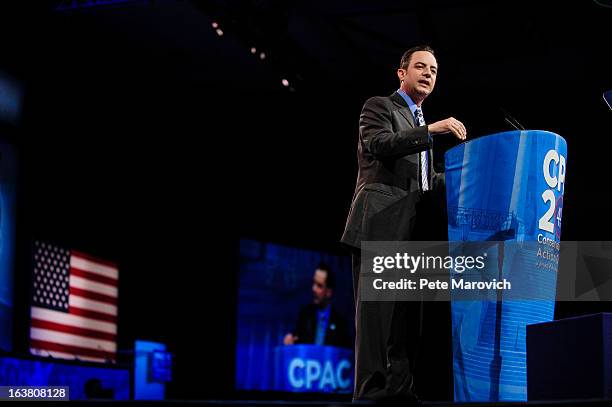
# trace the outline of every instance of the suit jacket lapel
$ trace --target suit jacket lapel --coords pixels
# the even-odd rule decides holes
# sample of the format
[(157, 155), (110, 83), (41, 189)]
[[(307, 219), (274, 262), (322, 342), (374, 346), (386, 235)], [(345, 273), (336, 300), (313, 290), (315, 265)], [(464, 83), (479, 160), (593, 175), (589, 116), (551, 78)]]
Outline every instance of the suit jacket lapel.
[[(399, 111), (407, 120), (412, 127), (415, 128), (417, 127), (414, 117), (411, 111), (403, 97), (398, 93), (394, 92), (390, 97), (395, 104), (400, 107)], [(429, 160), (428, 161), (428, 171), (429, 185), (431, 186), (433, 170), (433, 164), (432, 162), (433, 158), (432, 150), (431, 148), (427, 151)], [(419, 154), (419, 178), (420, 179), (421, 158), (421, 154)]]
[(417, 127), (413, 116), (411, 111), (406, 102), (402, 96), (395, 91), (390, 97), (395, 104), (400, 107), (399, 112), (403, 115), (413, 128)]

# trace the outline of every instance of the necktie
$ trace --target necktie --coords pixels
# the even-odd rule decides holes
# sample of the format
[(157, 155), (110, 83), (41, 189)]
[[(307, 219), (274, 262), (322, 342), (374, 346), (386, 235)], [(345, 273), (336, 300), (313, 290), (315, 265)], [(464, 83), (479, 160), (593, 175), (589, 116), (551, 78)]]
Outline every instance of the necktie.
[[(428, 152), (427, 150), (420, 153), (421, 183), (422, 191), (429, 191), (428, 164)], [(423, 126), (426, 124), (423, 116), (422, 111), (419, 107), (416, 107), (415, 114), (416, 122), (418, 126)]]

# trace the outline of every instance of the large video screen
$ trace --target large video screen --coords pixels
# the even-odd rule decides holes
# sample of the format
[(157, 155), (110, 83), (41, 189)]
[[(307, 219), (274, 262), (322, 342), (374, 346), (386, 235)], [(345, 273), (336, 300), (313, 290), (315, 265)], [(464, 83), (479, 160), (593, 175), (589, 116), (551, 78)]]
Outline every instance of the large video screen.
[(351, 393), (353, 385), (354, 304), (350, 257), (250, 240), (241, 240), (240, 245), (240, 260), (236, 362), (236, 386), (238, 390), (331, 393)]

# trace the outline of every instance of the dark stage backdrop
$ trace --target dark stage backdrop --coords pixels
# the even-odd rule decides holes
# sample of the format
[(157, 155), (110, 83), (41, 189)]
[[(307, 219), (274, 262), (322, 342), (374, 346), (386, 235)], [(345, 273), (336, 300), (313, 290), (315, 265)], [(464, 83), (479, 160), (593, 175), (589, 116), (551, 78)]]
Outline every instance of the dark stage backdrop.
[[(319, 37), (304, 39), (310, 46), (292, 48), (310, 56), (321, 69), (304, 73), (304, 83), (292, 93), (281, 87), (274, 51), (264, 63), (249, 53), (250, 37), (239, 37), (229, 27), (221, 39), (210, 26), (215, 17), (192, 1), (158, 1), (72, 13), (55, 13), (51, 2), (1, 3), (0, 38), (12, 39), (3, 44), (0, 68), (24, 84), (24, 106), (20, 125), (10, 136), (20, 153), (15, 289), (14, 352), (27, 352), (28, 317), (27, 304), (29, 247), (33, 238), (51, 241), (113, 260), (121, 269), (118, 340), (120, 349), (130, 349), (137, 338), (165, 342), (174, 356), (173, 382), (168, 385), (169, 398), (234, 397), (237, 299), (240, 237), (315, 250), (337, 250), (355, 185), (358, 120), (361, 107), (369, 96), (390, 94), (399, 86), (395, 72), (402, 50), (416, 43), (428, 42), (439, 50), (440, 68), (436, 90), (422, 107), (428, 122), (453, 116), (465, 122), (470, 138), (508, 129), (497, 107), (505, 107), (528, 128), (554, 131), (568, 140), (568, 160), (562, 240), (607, 240), (612, 222), (605, 192), (609, 170), (611, 114), (600, 95), (610, 87), (611, 62), (606, 54), (610, 12), (589, 1), (495, 2), (431, 1), (421, 20), (407, 4), (410, 24), (372, 25), (381, 16), (343, 16), (340, 35), (364, 24), (353, 43), (331, 42), (333, 30), (314, 31)], [(312, 18), (311, 27), (323, 26), (327, 2), (289, 3), (300, 21)], [(558, 316), (609, 308), (609, 304), (557, 304)], [(436, 163), (455, 141), (445, 136), (437, 141)], [(385, 35), (369, 38), (375, 28)], [(295, 30), (306, 35), (314, 30)]]

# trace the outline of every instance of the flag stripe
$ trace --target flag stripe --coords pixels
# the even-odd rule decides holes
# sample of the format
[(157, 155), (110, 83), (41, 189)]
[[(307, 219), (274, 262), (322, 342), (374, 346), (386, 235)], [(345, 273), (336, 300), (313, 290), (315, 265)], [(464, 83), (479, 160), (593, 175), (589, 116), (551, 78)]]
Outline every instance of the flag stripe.
[(70, 272), (71, 277), (74, 276), (80, 277), (84, 279), (97, 282), (114, 287), (116, 287), (118, 280), (93, 273), (83, 270), (77, 268), (71, 267)]
[(112, 268), (116, 269), (118, 268), (116, 263), (87, 254), (76, 250), (71, 250), (71, 256), (80, 258)]
[(47, 341), (37, 340), (31, 340), (31, 347), (35, 348), (51, 350), (52, 351), (58, 351), (72, 354), (77, 355), (81, 355), (104, 358), (115, 359), (115, 355), (113, 352), (109, 352), (98, 350), (89, 349), (76, 346), (70, 346)]
[(85, 329), (117, 335), (117, 327), (115, 323), (106, 322), (95, 319), (91, 319), (86, 317), (48, 309), (32, 306), (31, 316), (32, 320), (37, 320), (53, 322), (68, 326), (81, 327)]
[(50, 356), (57, 359), (57, 358), (73, 360), (76, 359), (84, 361), (95, 362), (106, 362), (106, 359), (102, 358), (80, 355), (76, 355), (58, 351), (51, 351), (44, 349), (30, 348), (30, 352), (35, 355), (39, 356), (48, 357)]
[(69, 299), (69, 303), (70, 307), (75, 306), (79, 308), (113, 316), (117, 316), (117, 308), (116, 306), (89, 299), (76, 295), (71, 292)]
[(36, 340), (49, 341), (60, 344), (80, 347), (85, 349), (102, 350), (108, 352), (116, 352), (116, 343), (108, 341), (96, 339), (60, 332), (38, 328), (32, 328), (30, 333), (31, 335), (31, 339)]
[[(76, 295), (81, 297), (90, 299), (102, 302), (111, 305), (116, 305), (117, 302), (116, 298), (110, 297), (96, 292), (90, 291), (86, 289), (82, 289), (71, 285), (70, 288), (70, 295)], [(72, 281), (72, 276), (71, 279)]]
[(31, 319), (32, 327), (44, 329), (51, 330), (83, 336), (92, 338), (101, 339), (112, 341), (116, 341), (116, 335), (108, 333), (72, 326), (62, 324), (54, 322), (40, 320), (36, 319)]
[(93, 262), (89, 260), (83, 258), (75, 257), (71, 257), (70, 262), (70, 267), (75, 268), (93, 273), (116, 280), (118, 279), (118, 270), (109, 266)]
[(73, 306), (70, 306), (70, 314), (82, 316), (94, 319), (98, 319), (104, 321), (116, 323), (117, 319), (116, 316), (101, 313), (88, 310)]

